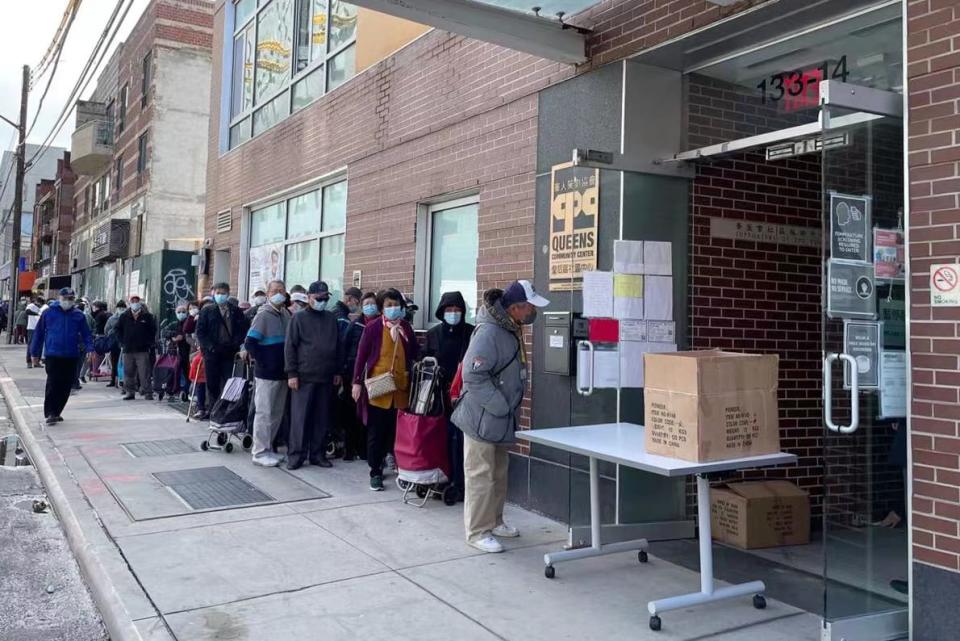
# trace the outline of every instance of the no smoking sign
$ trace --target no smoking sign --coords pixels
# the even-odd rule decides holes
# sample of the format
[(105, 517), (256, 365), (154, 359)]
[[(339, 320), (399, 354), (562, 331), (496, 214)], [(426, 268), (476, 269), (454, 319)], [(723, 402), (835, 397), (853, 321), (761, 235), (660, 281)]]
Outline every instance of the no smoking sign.
[(960, 306), (960, 264), (942, 264), (931, 266), (930, 279), (931, 306)]

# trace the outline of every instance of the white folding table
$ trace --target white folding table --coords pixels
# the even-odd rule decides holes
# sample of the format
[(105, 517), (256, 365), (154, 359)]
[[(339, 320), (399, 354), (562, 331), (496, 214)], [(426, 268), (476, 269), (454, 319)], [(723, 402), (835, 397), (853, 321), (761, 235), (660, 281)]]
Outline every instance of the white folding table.
[(602, 460), (668, 477), (696, 475), (697, 492), (701, 591), (649, 602), (650, 628), (659, 631), (661, 624), (660, 613), (735, 597), (754, 595), (753, 605), (758, 608), (765, 608), (765, 584), (760, 580), (718, 588), (714, 585), (709, 481), (705, 475), (711, 473), (795, 463), (797, 459), (795, 455), (784, 453), (747, 457), (714, 462), (698, 463), (646, 453), (643, 426), (629, 423), (608, 423), (516, 432), (517, 438), (589, 457), (591, 547), (549, 553), (544, 556), (546, 577), (551, 579), (555, 574), (554, 565), (560, 562), (639, 549), (640, 562), (645, 562), (648, 544), (645, 539), (603, 545), (600, 540), (601, 528), (598, 461)]

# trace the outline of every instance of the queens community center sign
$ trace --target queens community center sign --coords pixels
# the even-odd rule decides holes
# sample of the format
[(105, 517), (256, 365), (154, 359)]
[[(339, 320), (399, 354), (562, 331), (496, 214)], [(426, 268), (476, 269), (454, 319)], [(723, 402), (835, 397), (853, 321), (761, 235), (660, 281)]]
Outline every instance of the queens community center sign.
[(568, 291), (582, 288), (583, 273), (597, 268), (599, 200), (599, 169), (576, 167), (569, 163), (552, 167), (551, 175), (550, 227), (549, 242), (549, 291)]

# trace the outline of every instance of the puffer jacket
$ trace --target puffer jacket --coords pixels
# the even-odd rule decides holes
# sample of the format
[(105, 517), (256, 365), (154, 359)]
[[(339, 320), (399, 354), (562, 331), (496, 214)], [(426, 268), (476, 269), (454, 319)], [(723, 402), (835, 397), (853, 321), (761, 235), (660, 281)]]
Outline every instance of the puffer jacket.
[(468, 436), (476, 440), (494, 443), (512, 443), (527, 382), (526, 358), (523, 345), (521, 327), (508, 316), (501, 303), (502, 290), (492, 289), (484, 293), (484, 305), (478, 312), (476, 325), (463, 361), (463, 392), (452, 417), (452, 422)]
[(40, 358), (42, 354), (48, 357), (77, 358), (88, 352), (93, 352), (92, 335), (83, 312), (76, 308), (66, 311), (60, 305), (59, 301), (54, 301), (40, 317), (31, 342), (30, 349), (31, 357)]

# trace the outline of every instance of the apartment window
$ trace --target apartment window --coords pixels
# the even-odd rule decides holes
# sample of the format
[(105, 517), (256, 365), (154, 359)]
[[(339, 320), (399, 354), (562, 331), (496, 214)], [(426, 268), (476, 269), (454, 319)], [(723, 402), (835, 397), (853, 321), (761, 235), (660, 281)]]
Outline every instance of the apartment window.
[(138, 148), (137, 171), (138, 174), (143, 173), (146, 168), (147, 158), (147, 133), (145, 132), (138, 138)]
[(149, 98), (149, 93), (152, 77), (152, 52), (149, 50), (143, 59), (142, 64), (141, 102), (141, 107), (145, 106), (148, 102)]
[(231, 41), (233, 65), (230, 90), (231, 117), (229, 132), (229, 144), (231, 148), (257, 135), (346, 81), (355, 74), (355, 50), (357, 9), (354, 5), (338, 0), (260, 0), (259, 5), (253, 0), (234, 0), (234, 21)]
[(338, 181), (293, 196), (253, 210), (250, 215), (250, 245), (248, 255), (249, 295), (258, 289), (265, 289), (270, 280), (281, 278), (286, 281), (288, 288), (298, 284), (308, 287), (315, 280), (322, 279), (327, 283), (334, 298), (339, 298), (343, 290), (344, 251), (347, 181)]
[(433, 315), (443, 293), (458, 290), (463, 296), (467, 304), (464, 321), (472, 323), (475, 318), (478, 295), (477, 266), (479, 241), (478, 224), (478, 199), (475, 196), (431, 205), (422, 208), (419, 222), (416, 276), (418, 298), (427, 302), (418, 322), (422, 328), (436, 321)]
[(120, 90), (119, 101), (119, 110), (117, 116), (117, 133), (122, 133), (125, 127), (125, 122), (128, 100), (128, 85), (124, 85)]
[(87, 185), (84, 190), (84, 194), (83, 211), (85, 215), (90, 213), (91, 189), (90, 185)]
[(122, 188), (123, 180), (123, 156), (119, 155), (116, 159), (115, 164), (115, 190), (119, 193)]

